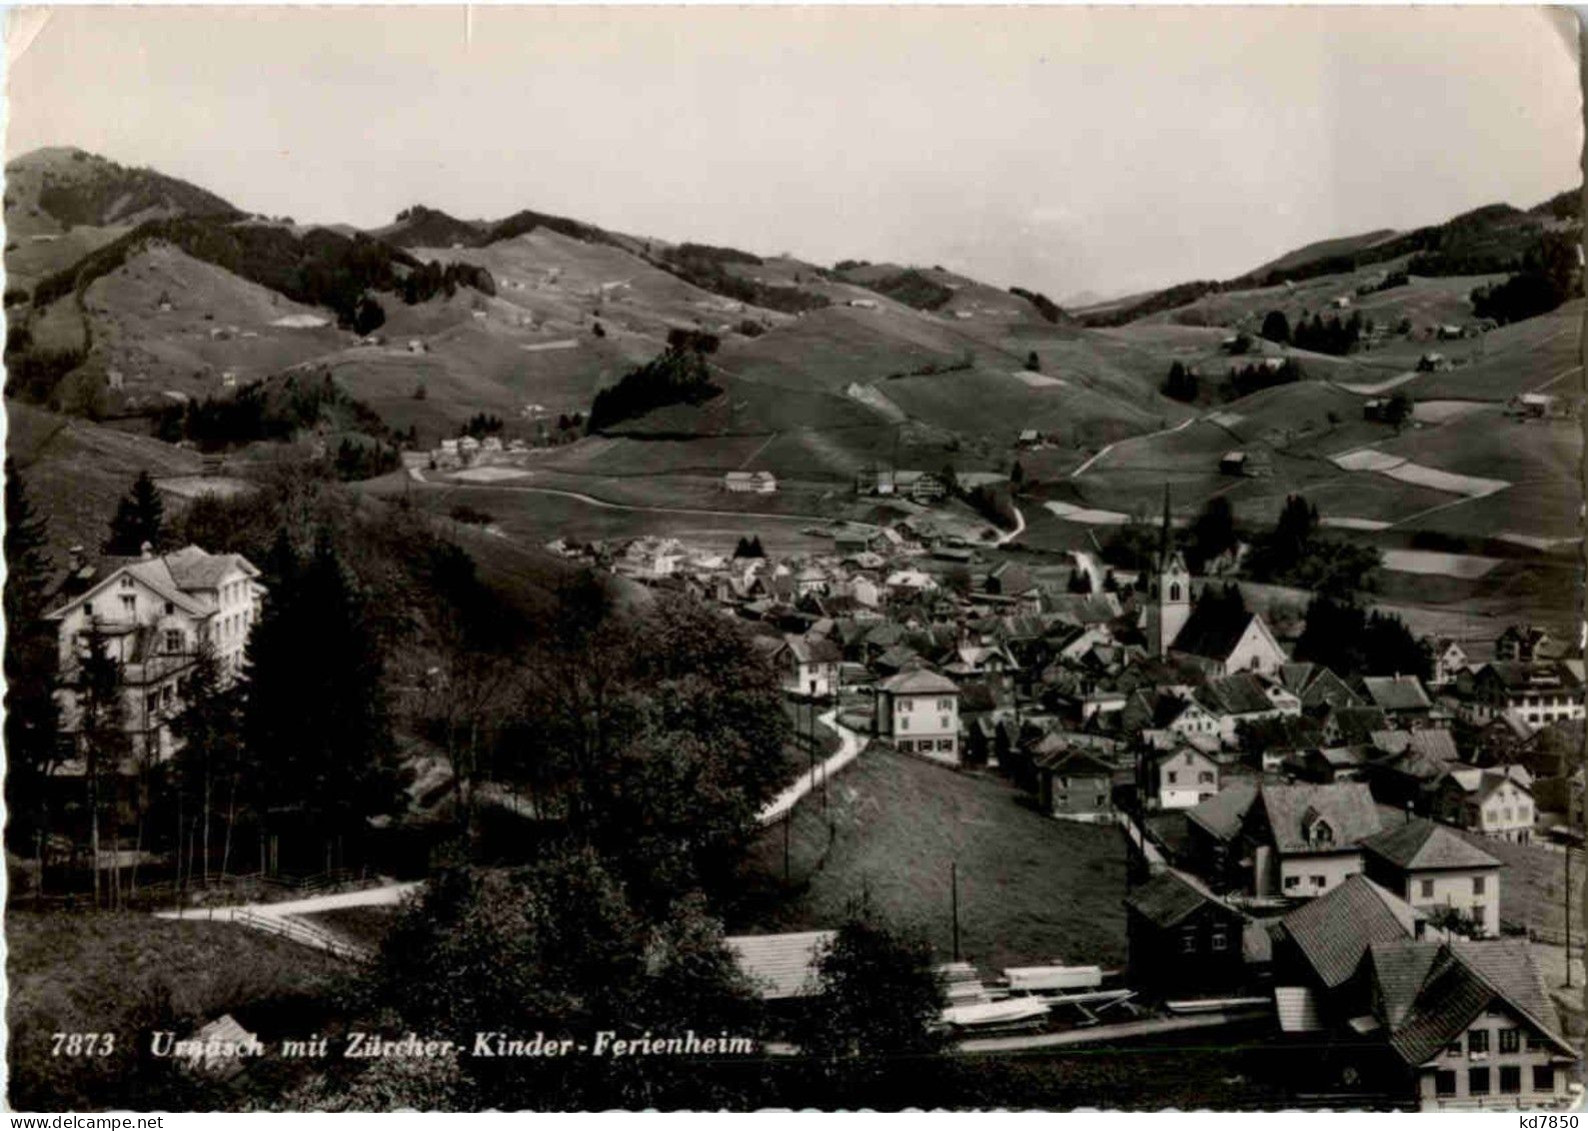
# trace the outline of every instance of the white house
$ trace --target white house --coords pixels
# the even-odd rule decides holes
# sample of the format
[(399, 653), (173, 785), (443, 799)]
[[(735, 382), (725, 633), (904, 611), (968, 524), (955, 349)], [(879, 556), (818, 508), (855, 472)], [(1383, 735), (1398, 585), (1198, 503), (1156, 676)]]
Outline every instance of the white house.
[(824, 639), (809, 639), (803, 636), (786, 635), (782, 644), (773, 654), (773, 661), (777, 665), (783, 689), (797, 695), (825, 698), (836, 694), (840, 687), (841, 650), (834, 642)]
[(1503, 765), (1488, 768), (1464, 767), (1449, 770), (1437, 784), (1432, 805), (1435, 816), (1448, 823), (1501, 840), (1523, 842), (1530, 841), (1537, 814), (1532, 792), (1532, 778), (1524, 766)]
[(1153, 760), (1150, 773), (1151, 800), (1161, 809), (1190, 809), (1219, 793), (1219, 767), (1215, 761), (1189, 744), (1182, 744)]
[(125, 727), (133, 740), (133, 755), (164, 759), (177, 749), (167, 724), (181, 709), (188, 676), (202, 645), (209, 645), (218, 660), (223, 678), (229, 682), (239, 672), (249, 635), (258, 618), (265, 589), (257, 580), (260, 571), (239, 554), (210, 554), (193, 545), (158, 557), (148, 550), (136, 559), (109, 559), (101, 570), (74, 560), (67, 586), (74, 591), (46, 616), (57, 625), (61, 685), (57, 692), (63, 732), (73, 736), (80, 722), (77, 695), (72, 683), (97, 634), (109, 656), (121, 665)]
[(1366, 877), (1398, 895), (1418, 910), (1429, 914), (1441, 908), (1452, 908), (1472, 918), (1488, 938), (1500, 936), (1501, 862), (1444, 827), (1426, 819), (1415, 818), (1362, 841)]
[(762, 470), (755, 472), (731, 471), (724, 474), (724, 488), (731, 493), (752, 493), (769, 494), (777, 492), (776, 478), (771, 472)]
[(878, 684), (875, 719), (879, 734), (889, 738), (900, 752), (915, 753), (940, 761), (957, 764), (959, 760), (959, 687), (946, 677), (924, 669), (913, 669), (902, 672)]

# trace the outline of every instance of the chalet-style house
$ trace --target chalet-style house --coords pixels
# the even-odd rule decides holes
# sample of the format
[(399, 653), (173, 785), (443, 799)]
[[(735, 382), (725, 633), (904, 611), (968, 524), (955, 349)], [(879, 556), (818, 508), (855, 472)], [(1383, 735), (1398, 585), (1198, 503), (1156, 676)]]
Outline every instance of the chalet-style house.
[(1469, 917), (1483, 936), (1500, 936), (1500, 861), (1443, 826), (1419, 817), (1363, 840), (1364, 875), (1386, 889), (1392, 891), (1420, 911), (1431, 915), (1441, 908), (1451, 908)]
[(1220, 768), (1217, 762), (1188, 742), (1179, 742), (1171, 749), (1154, 757), (1148, 765), (1148, 804), (1160, 809), (1188, 809), (1209, 800), (1219, 793)]
[(1503, 713), (1511, 713), (1533, 729), (1558, 721), (1584, 718), (1584, 681), (1581, 661), (1503, 661), (1483, 665), (1473, 676), (1473, 694), (1480, 719)]
[(1129, 983), (1174, 995), (1228, 989), (1241, 983), (1246, 974), (1243, 948), (1244, 916), (1189, 875), (1169, 869), (1158, 872), (1125, 898)]
[(1280, 685), (1299, 699), (1302, 711), (1310, 715), (1320, 715), (1332, 708), (1356, 707), (1361, 705), (1361, 697), (1325, 665), (1297, 662), (1282, 664), (1276, 676)]
[(1543, 654), (1552, 641), (1548, 630), (1532, 625), (1513, 625), (1506, 628), (1496, 640), (1494, 648), (1494, 659), (1498, 662), (1515, 662), (1530, 663), (1543, 658)]
[(1428, 719), (1433, 705), (1419, 679), (1415, 675), (1403, 674), (1386, 677), (1367, 676), (1362, 679), (1363, 697), (1367, 703), (1383, 711), (1388, 718), (1397, 724), (1415, 726)]
[(1432, 793), (1431, 812), (1441, 821), (1496, 839), (1524, 843), (1530, 841), (1537, 818), (1537, 809), (1533, 796), (1531, 774), (1520, 764), (1485, 768), (1463, 766), (1451, 768), (1437, 783)]
[(212, 648), (225, 679), (234, 678), (240, 668), (249, 634), (259, 615), (265, 587), (257, 581), (260, 571), (239, 554), (210, 554), (192, 545), (160, 556), (147, 549), (139, 558), (112, 558), (91, 566), (75, 558), (59, 594), (61, 601), (47, 616), (57, 625), (61, 684), (57, 692), (63, 734), (75, 737), (79, 721), (76, 678), (96, 634), (103, 642), (106, 654), (121, 666), (124, 726), (132, 740), (132, 756), (162, 760), (176, 751), (168, 723), (180, 711), (187, 678), (202, 645)]
[(895, 748), (906, 753), (915, 753), (940, 761), (957, 764), (960, 758), (959, 739), (959, 687), (945, 676), (923, 669), (905, 670), (878, 684), (876, 694), (876, 723), (879, 734), (890, 739)]
[(1093, 754), (1082, 749), (1055, 749), (1037, 753), (1033, 759), (1042, 810), (1055, 817), (1085, 821), (1108, 821), (1114, 819), (1113, 788), (1113, 767)]
[(1362, 872), (1361, 841), (1381, 831), (1380, 818), (1367, 785), (1356, 781), (1321, 785), (1236, 784), (1188, 812), (1189, 853), (1218, 884), (1242, 888), (1259, 897), (1314, 898), (1329, 892), (1350, 876)]
[(817, 698), (829, 698), (840, 690), (841, 648), (829, 639), (812, 639), (808, 636), (786, 635), (781, 645), (771, 655), (777, 667), (783, 689), (793, 694)]
[(1243, 723), (1252, 723), (1271, 718), (1300, 716), (1301, 701), (1277, 682), (1263, 679), (1248, 671), (1240, 671), (1224, 677), (1212, 679), (1196, 691), (1196, 700), (1217, 723), (1219, 736), (1225, 744), (1233, 746), (1237, 739), (1237, 728)]
[(1351, 1089), (1401, 1096), (1425, 1110), (1558, 1107), (1568, 1096), (1566, 1075), (1576, 1061), (1525, 940), (1474, 940), (1434, 937), (1423, 914), (1363, 876), (1355, 876), (1324, 897), (1286, 915), (1273, 930), (1275, 996), (1281, 1032), (1303, 1038), (1320, 1090)]
[(1442, 942), (1426, 939), (1374, 944), (1371, 949), (1373, 1015), (1395, 1058), (1393, 1062), (1425, 1111), (1444, 1110), (1524, 1109), (1560, 1105), (1567, 1097), (1568, 1074), (1579, 1061), (1575, 1050), (1566, 1040), (1554, 1003), (1549, 999), (1525, 939), (1471, 941), (1457, 938)]

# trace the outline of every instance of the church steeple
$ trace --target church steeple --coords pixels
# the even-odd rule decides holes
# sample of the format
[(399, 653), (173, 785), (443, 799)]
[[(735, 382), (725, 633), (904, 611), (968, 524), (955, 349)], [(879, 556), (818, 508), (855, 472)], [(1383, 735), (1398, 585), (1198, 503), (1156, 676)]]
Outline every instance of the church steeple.
[(1170, 487), (1165, 484), (1164, 507), (1156, 585), (1157, 598), (1156, 619), (1156, 639), (1152, 641), (1160, 658), (1167, 655), (1191, 613), (1191, 578), (1183, 556), (1174, 546), (1170, 516)]

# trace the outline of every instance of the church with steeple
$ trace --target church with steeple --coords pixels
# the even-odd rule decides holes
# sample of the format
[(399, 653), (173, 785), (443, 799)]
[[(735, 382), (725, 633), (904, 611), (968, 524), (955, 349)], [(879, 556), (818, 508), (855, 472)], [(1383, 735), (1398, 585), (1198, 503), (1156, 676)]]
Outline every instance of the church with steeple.
[(1174, 544), (1170, 516), (1170, 494), (1166, 484), (1160, 548), (1149, 586), (1145, 626), (1148, 646), (1158, 658), (1191, 660), (1216, 677), (1247, 671), (1273, 676), (1289, 658), (1260, 614), (1248, 611), (1237, 590), (1229, 586), (1221, 594), (1204, 585), (1199, 599), (1193, 596), (1193, 580), (1182, 553)]

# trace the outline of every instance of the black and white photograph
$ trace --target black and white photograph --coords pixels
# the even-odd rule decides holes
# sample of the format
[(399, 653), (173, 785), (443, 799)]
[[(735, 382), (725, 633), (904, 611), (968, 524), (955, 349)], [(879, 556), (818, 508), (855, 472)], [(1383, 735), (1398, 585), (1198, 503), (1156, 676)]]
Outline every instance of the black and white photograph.
[(4, 1108), (23, 1113), (1006, 1110), (1476, 1112), (1576, 1127), (1584, 1056), (1583, 35), (1573, 10), (1529, 7), (661, 6), (59, 6), (4, 12)]

